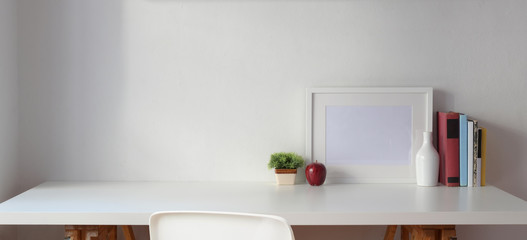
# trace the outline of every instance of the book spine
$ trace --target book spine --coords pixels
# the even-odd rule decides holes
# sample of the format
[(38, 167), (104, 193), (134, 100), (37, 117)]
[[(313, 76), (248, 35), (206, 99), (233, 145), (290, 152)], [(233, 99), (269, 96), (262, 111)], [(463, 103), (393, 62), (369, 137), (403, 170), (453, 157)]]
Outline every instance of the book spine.
[(481, 158), (477, 158), (477, 167), (475, 175), (475, 181), (476, 181), (474, 185), (476, 187), (481, 187)]
[(482, 129), (480, 128), (478, 128), (478, 142), (477, 159), (477, 163), (475, 175), (475, 179), (476, 181), (475, 186), (480, 187), (481, 187), (482, 171), (482, 165), (481, 167), (482, 161), (482, 151), (481, 153), (482, 147), (482, 136), (481, 138), (482, 133)]
[(478, 143), (479, 139), (478, 128), (478, 122), (477, 120), (473, 120), (474, 124), (473, 135), (473, 169), (472, 180), (475, 188), (477, 185), (478, 181), (478, 177), (477, 173), (478, 165)]
[(481, 128), (482, 131), (481, 132), (480, 139), (481, 137), (481, 186), (485, 186), (486, 184), (486, 147), (487, 129), (485, 128)]
[(450, 113), (438, 112), (437, 118), (438, 120), (438, 150), (440, 157), (440, 182), (447, 186), (459, 186), (459, 170), (460, 166), (459, 159), (459, 113), (449, 112)]
[(467, 141), (468, 143), (467, 124), (468, 124), (467, 119), (467, 115), (463, 114), (460, 114), (459, 119), (459, 148), (460, 156), (459, 160), (460, 164), (460, 186), (462, 186), (466, 187), (468, 184), (468, 156), (467, 152), (468, 146)]
[(468, 120), (467, 125), (467, 150), (468, 148), (467, 155), (467, 175), (469, 179), (468, 180), (467, 186), (469, 187), (473, 187), (473, 178), (472, 180), (473, 172), (473, 152), (474, 146), (473, 138), (474, 124), (473, 120)]

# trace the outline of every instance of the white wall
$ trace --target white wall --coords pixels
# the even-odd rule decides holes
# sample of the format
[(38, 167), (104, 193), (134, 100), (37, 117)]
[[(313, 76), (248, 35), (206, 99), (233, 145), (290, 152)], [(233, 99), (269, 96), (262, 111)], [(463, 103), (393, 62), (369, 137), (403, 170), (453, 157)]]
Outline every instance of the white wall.
[[(524, 93), (527, 89), (527, 27), (527, 1), (498, 1), (476, 0), (456, 1), (312, 0), (124, 0), (120, 1), (42, 0), (19, 0), (20, 114), (20, 159), (23, 187), (27, 188), (46, 180), (174, 180), (193, 181), (204, 175), (206, 180), (225, 181), (233, 180), (272, 181), (272, 173), (265, 168), (270, 153), (278, 151), (305, 152), (305, 88), (316, 86), (431, 86), (435, 88), (434, 107), (437, 112), (451, 110), (468, 113), (488, 128), (488, 182), (525, 199), (527, 191), (522, 185), (527, 179), (527, 131), (524, 126), (527, 119), (527, 102)], [(491, 239), (496, 235), (508, 239), (520, 239), (527, 231), (525, 227), (503, 227), (459, 226), (460, 239)], [(335, 227), (340, 234), (332, 235), (334, 239), (344, 239), (352, 230)], [(317, 234), (306, 234), (306, 228), (296, 228), (303, 239), (311, 239)], [(378, 238), (376, 234), (367, 234), (361, 239)], [(323, 227), (308, 231), (325, 231)]]
[[(4, 201), (16, 194), (18, 190), (16, 152), (17, 154), (17, 136), (18, 120), (17, 99), (18, 95), (17, 78), (17, 74), (16, 13), (16, 0), (0, 0), (0, 202)], [(0, 239), (12, 239), (16, 238), (16, 230), (12, 227), (0, 226)]]

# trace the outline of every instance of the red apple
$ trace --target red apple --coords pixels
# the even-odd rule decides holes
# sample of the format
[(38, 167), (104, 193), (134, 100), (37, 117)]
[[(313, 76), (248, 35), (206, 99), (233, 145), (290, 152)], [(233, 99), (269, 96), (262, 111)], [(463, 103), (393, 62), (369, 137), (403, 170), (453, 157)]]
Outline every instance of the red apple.
[(324, 165), (315, 161), (316, 162), (310, 164), (306, 166), (305, 173), (308, 183), (313, 186), (319, 186), (323, 184), (325, 180), (326, 176), (326, 169)]

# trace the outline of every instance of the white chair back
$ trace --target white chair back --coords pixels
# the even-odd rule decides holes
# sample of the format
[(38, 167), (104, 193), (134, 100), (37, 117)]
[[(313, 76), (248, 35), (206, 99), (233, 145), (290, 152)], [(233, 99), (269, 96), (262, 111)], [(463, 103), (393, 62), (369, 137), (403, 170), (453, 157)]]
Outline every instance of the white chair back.
[(276, 216), (255, 214), (239, 213), (215, 212), (156, 212), (150, 218), (150, 239), (153, 240), (294, 240), (294, 236), (291, 227), (283, 218)]

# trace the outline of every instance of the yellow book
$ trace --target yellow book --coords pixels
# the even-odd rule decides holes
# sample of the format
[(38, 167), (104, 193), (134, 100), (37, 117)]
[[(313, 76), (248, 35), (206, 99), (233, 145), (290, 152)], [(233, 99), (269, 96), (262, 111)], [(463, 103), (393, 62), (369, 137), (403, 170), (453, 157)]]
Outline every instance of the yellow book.
[(482, 129), (481, 134), (481, 177), (481, 186), (485, 186), (486, 184), (486, 142), (487, 132), (486, 128), (480, 128)]

